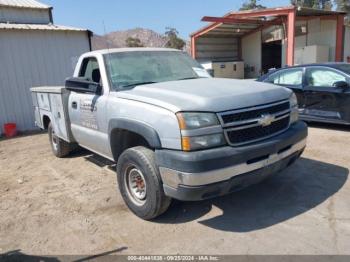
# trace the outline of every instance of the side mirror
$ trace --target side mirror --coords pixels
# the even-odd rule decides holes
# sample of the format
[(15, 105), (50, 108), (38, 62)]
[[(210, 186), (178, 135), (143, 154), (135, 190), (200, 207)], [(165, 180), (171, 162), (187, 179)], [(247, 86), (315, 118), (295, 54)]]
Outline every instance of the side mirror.
[(349, 88), (350, 87), (348, 83), (345, 81), (338, 81), (334, 83), (333, 82), (333, 87), (345, 90)]
[(102, 88), (102, 87), (99, 83), (95, 82), (79, 77), (74, 77), (66, 79), (65, 85), (66, 89), (72, 91), (82, 93), (88, 93), (97, 94), (101, 94)]

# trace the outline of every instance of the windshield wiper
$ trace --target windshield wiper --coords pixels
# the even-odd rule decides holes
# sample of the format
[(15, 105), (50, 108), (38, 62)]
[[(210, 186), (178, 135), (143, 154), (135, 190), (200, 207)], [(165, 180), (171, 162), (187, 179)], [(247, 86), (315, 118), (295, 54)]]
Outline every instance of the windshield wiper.
[(140, 85), (144, 85), (157, 83), (159, 82), (152, 81), (148, 81), (146, 82), (139, 82), (131, 84), (119, 86), (122, 88), (131, 87), (139, 86)]
[(194, 79), (198, 79), (201, 77), (186, 77), (188, 78), (183, 78), (175, 80), (176, 81), (189, 80)]

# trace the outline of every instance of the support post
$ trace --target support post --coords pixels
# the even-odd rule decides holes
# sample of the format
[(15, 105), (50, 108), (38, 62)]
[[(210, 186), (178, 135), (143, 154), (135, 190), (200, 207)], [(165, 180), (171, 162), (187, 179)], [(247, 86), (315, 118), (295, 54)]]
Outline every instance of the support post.
[(242, 37), (240, 37), (237, 39), (238, 43), (237, 41), (238, 49), (238, 59), (239, 61), (243, 61), (242, 54)]
[(197, 37), (193, 36), (191, 38), (191, 54), (192, 58), (194, 58), (195, 60), (196, 56), (196, 45), (195, 40), (196, 42), (196, 38)]
[(287, 49), (286, 64), (289, 66), (293, 66), (294, 64), (294, 59), (295, 39), (295, 21), (296, 19), (295, 8), (288, 13), (287, 20)]
[(336, 62), (340, 62), (343, 61), (343, 54), (344, 36), (344, 15), (338, 15), (337, 17), (337, 21), (336, 38), (336, 49), (335, 60)]

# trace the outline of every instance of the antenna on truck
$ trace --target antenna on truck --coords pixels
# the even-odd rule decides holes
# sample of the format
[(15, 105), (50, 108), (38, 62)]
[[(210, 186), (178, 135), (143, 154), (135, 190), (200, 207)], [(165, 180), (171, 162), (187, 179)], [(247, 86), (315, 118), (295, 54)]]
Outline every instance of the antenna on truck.
[[(104, 30), (104, 34), (106, 38), (107, 50), (108, 50), (107, 53), (108, 58), (107, 61), (108, 70), (111, 75), (112, 75), (111, 57), (110, 49), (110, 45), (107, 35), (106, 28), (104, 20), (102, 21)], [(111, 86), (112, 85), (114, 84), (110, 81), (109, 80)]]

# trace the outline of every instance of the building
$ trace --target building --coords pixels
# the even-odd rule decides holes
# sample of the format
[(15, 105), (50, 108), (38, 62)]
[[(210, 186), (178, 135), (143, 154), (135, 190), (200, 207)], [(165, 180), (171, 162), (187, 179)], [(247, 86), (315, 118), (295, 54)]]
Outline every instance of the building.
[(191, 50), (192, 56), (202, 63), (232, 61), (244, 61), (245, 78), (254, 78), (273, 68), (278, 68), (290, 65), (318, 62), (339, 61), (345, 61), (350, 54), (350, 28), (344, 25), (345, 13), (292, 6), (286, 7), (235, 12), (231, 12), (222, 17), (203, 17), (202, 21), (211, 22), (210, 24), (191, 35)]
[(16, 123), (19, 130), (28, 130), (35, 129), (34, 122), (34, 116), (31, 95), (29, 90), (31, 86), (50, 85), (62, 85), (67, 77), (71, 76), (73, 72), (73, 68), (78, 57), (83, 53), (91, 50), (91, 34), (88, 30), (64, 26), (53, 25), (52, 7), (43, 4), (33, 0), (0, 0), (0, 112), (0, 134), (5, 123), (12, 122)]

